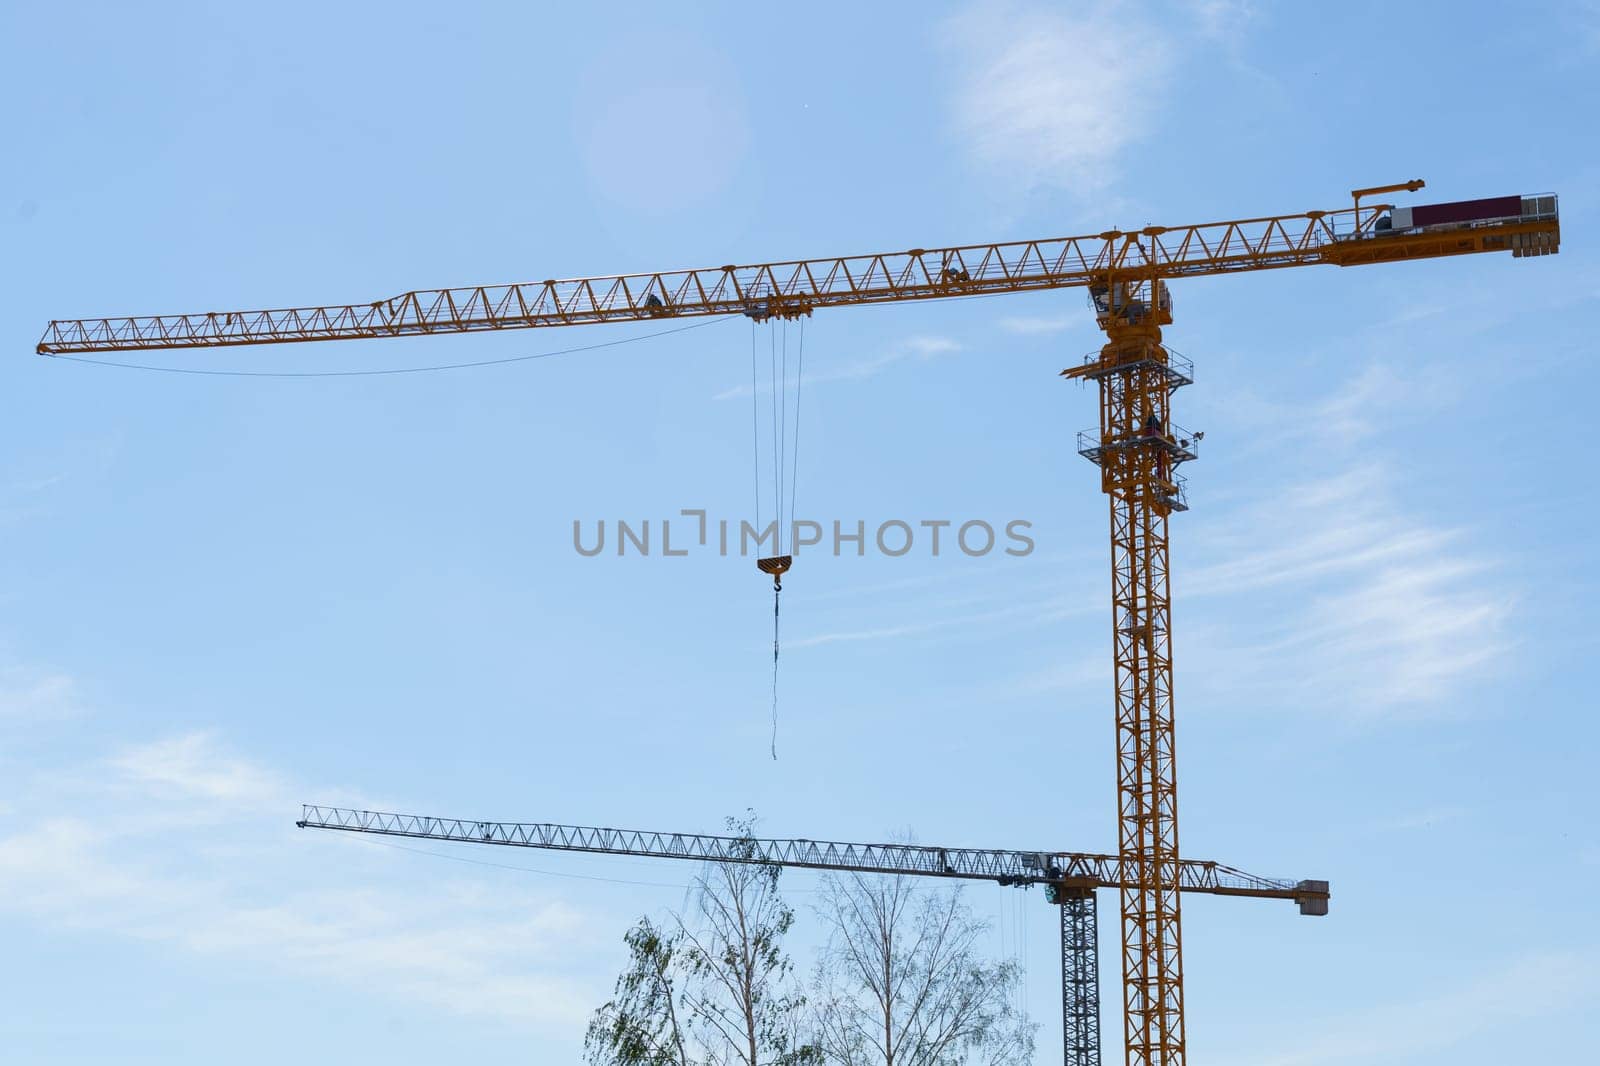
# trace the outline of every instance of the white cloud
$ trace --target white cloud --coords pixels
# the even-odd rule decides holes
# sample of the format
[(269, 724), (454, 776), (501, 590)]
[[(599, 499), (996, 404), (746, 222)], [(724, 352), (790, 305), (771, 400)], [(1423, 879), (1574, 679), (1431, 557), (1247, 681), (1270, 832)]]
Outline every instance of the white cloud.
[(835, 630), (799, 638), (788, 643), (790, 649), (800, 649), (839, 643), (858, 643), (927, 635), (952, 629), (988, 625), (995, 622), (1020, 616), (1032, 617), (1045, 611), (1046, 605), (1026, 604), (956, 615), (948, 612), (921, 612), (935, 614), (934, 620), (879, 627)]
[(889, 603), (880, 596), (871, 606), (879, 611), (887, 606), (902, 618), (908, 611), (928, 620), (883, 626), (839, 628), (786, 641), (785, 648), (796, 649), (843, 643), (856, 643), (956, 633), (967, 639), (992, 639), (1019, 626), (1030, 627), (1104, 609), (1099, 597), (1060, 595), (1030, 598), (1018, 595), (1012, 590), (995, 590), (989, 593), (965, 599), (918, 603), (910, 607), (902, 602)]
[(1469, 682), (1495, 675), (1514, 646), (1507, 632), (1517, 597), (1498, 576), (1493, 562), (1469, 551), (1462, 531), (1436, 527), (1405, 512), (1381, 469), (1363, 464), (1297, 487), (1267, 492), (1261, 501), (1211, 520), (1199, 532), (1197, 551), (1218, 561), (1192, 568), (1175, 582), (1181, 617), (1193, 617), (1182, 603), (1193, 596), (1228, 600), (1227, 614), (1207, 606), (1208, 623), (1184, 640), (1191, 656), (1197, 652), (1236, 692), (1249, 688), (1298, 705), (1337, 707), (1351, 717), (1435, 706)]
[[(1110, 682), (1113, 671), (1113, 664), (1108, 650), (1098, 649), (1082, 652), (1069, 659), (1024, 675), (1015, 680), (994, 686), (993, 691), (1002, 696), (1031, 695), (1102, 688)], [(1086, 608), (1081, 613), (1109, 613), (1109, 607), (1096, 603), (1092, 609)]]
[(1259, 15), (1258, 7), (1254, 0), (1185, 0), (1183, 5), (1194, 19), (1200, 33), (1209, 38), (1226, 41), (1235, 40)]
[[(1228, 615), (1208, 604), (1209, 624), (1184, 639), (1185, 646), (1208, 655), (1209, 675), (1225, 677), (1234, 689), (1255, 688), (1276, 700), (1324, 708), (1336, 705), (1351, 717), (1433, 708), (1473, 681), (1493, 677), (1511, 659), (1511, 621), (1518, 597), (1493, 560), (1472, 548), (1466, 531), (1432, 522), (1404, 507), (1395, 469), (1372, 459), (1372, 438), (1380, 424), (1392, 435), (1418, 417), (1431, 418), (1454, 401), (1457, 389), (1450, 376), (1425, 365), (1404, 370), (1376, 362), (1361, 369), (1321, 401), (1307, 405), (1257, 402), (1239, 405), (1240, 434), (1266, 442), (1249, 459), (1276, 475), (1251, 487), (1251, 502), (1231, 511), (1199, 510), (1193, 546), (1201, 561), (1183, 571), (1173, 585), (1178, 596), (1228, 600)], [(1323, 473), (1309, 472), (1306, 465), (1276, 466), (1272, 455), (1322, 457)]]
[(1311, 412), (1311, 417), (1301, 421), (1331, 444), (1345, 446), (1356, 444), (1371, 436), (1381, 424), (1387, 432), (1394, 432), (1401, 415), (1412, 418), (1433, 413), (1459, 398), (1462, 375), (1452, 370), (1423, 366), (1410, 368), (1404, 373), (1385, 363), (1371, 363)]
[[(0, 836), (0, 911), (48, 928), (117, 936), (240, 965), (318, 979), (463, 1015), (555, 1028), (566, 1037), (585, 1022), (597, 991), (575, 975), (575, 966), (594, 949), (581, 916), (552, 896), (447, 877), (432, 878), (421, 892), (398, 886), (393, 854), (366, 841), (328, 840), (291, 828), (293, 785), (269, 768), (228, 752), (209, 734), (191, 734), (132, 747), (93, 763), (40, 776), (39, 811), (8, 811), (9, 831)], [(330, 846), (340, 848), (337, 865), (327, 859)]]
[(1385, 1003), (1344, 1019), (1322, 1032), (1305, 1032), (1303, 1027), (1272, 1042), (1294, 1050), (1264, 1057), (1233, 1054), (1218, 1058), (1253, 1066), (1317, 1066), (1336, 1063), (1397, 1063), (1467, 1044), (1484, 1035), (1523, 1026), (1536, 1019), (1567, 1017), (1595, 999), (1599, 974), (1593, 961), (1581, 951), (1565, 950), (1528, 954), (1503, 964), (1499, 969), (1440, 992), (1403, 1002)]
[(1059, 333), (1083, 324), (1083, 316), (1061, 316), (1044, 317), (1032, 316), (1017, 316), (1002, 318), (999, 323), (1001, 330), (1020, 335), (1038, 335)]
[[(1177, 652), (1184, 689), (1214, 695), (1216, 703), (1298, 708), (1349, 719), (1440, 714), (1472, 684), (1500, 676), (1516, 662), (1515, 614), (1520, 595), (1496, 558), (1473, 546), (1470, 533), (1410, 511), (1392, 468), (1371, 460), (1370, 438), (1378, 421), (1393, 420), (1395, 407), (1448, 404), (1448, 388), (1426, 389), (1428, 400), (1411, 399), (1431, 373), (1423, 368), (1404, 377), (1382, 365), (1365, 368), (1327, 398), (1308, 407), (1258, 402), (1249, 413), (1248, 434), (1268, 443), (1259, 459), (1261, 472), (1241, 505), (1215, 498), (1182, 519), (1174, 580)], [(997, 587), (991, 598), (965, 603), (908, 603), (881, 592), (916, 592), (930, 582), (920, 578), (884, 587), (869, 600), (873, 616), (822, 627), (787, 644), (795, 648), (896, 640), (951, 639), (968, 631), (987, 636), (1074, 616), (1110, 613), (1101, 587), (1077, 579), (1064, 595), (1040, 596)], [(1108, 653), (997, 684), (996, 694), (1019, 695), (1102, 686), (1111, 667)], [(1068, 570), (1086, 575), (1101, 572), (1097, 559), (1073, 559)], [(1307, 455), (1324, 459), (1324, 473), (1308, 473)], [(1205, 664), (1197, 673), (1182, 664)], [(1294, 458), (1285, 466), (1271, 456)]]
[(210, 734), (195, 733), (130, 748), (112, 758), (110, 765), (124, 774), (130, 783), (180, 797), (261, 807), (289, 802), (288, 792), (281, 781), (257, 765), (225, 755)]
[(955, 352), (961, 350), (961, 345), (953, 339), (941, 336), (921, 335), (908, 338), (902, 343), (903, 349), (913, 355), (923, 358)]
[(42, 719), (58, 719), (75, 715), (79, 709), (76, 686), (72, 678), (62, 674), (32, 671), (13, 668), (0, 671), (0, 720), (13, 719), (34, 721)]
[(1456, 368), (1425, 364), (1397, 365), (1371, 361), (1323, 398), (1290, 402), (1266, 399), (1243, 390), (1228, 397), (1226, 411), (1232, 435), (1239, 440), (1252, 438), (1262, 443), (1256, 453), (1280, 453), (1285, 446), (1305, 447), (1317, 454), (1341, 453), (1366, 442), (1380, 430), (1392, 436), (1417, 421), (1435, 422), (1438, 414), (1460, 400), (1462, 376)]
[(1149, 130), (1171, 50), (1161, 26), (1127, 5), (1097, 5), (1092, 12), (1067, 12), (1051, 6), (992, 2), (976, 4), (946, 20), (941, 29), (946, 48), (953, 55), (957, 82), (953, 90), (954, 127), (979, 164), (996, 178), (1025, 191), (1049, 187), (1084, 195), (1101, 192), (1115, 183), (1120, 154)]
[(1184, 595), (1236, 594), (1274, 586), (1300, 584), (1384, 566), (1400, 559), (1432, 556), (1443, 550), (1450, 536), (1442, 531), (1400, 522), (1383, 501), (1383, 475), (1374, 466), (1361, 466), (1300, 485), (1273, 488), (1266, 498), (1214, 519), (1207, 515), (1197, 537), (1200, 554), (1217, 559), (1189, 569), (1181, 580)]

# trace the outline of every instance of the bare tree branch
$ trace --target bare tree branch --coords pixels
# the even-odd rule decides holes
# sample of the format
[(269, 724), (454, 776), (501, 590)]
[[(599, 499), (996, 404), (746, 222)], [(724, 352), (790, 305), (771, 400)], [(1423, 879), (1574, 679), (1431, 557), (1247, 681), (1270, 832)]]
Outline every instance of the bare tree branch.
[(830, 935), (814, 976), (812, 1022), (815, 1042), (828, 1062), (846, 1066), (1010, 1066), (1031, 1061), (1035, 1027), (1012, 1006), (1012, 996), (1021, 976), (1014, 962), (991, 962), (982, 956), (979, 945), (986, 926), (971, 915), (958, 890), (923, 893), (906, 878), (851, 874), (827, 878), (817, 907)]
[[(781, 944), (793, 923), (793, 913), (778, 894), (778, 866), (726, 861), (712, 866), (696, 879), (693, 908), (687, 917), (673, 915), (671, 936), (661, 936), (646, 919), (628, 938), (633, 963), (619, 980), (616, 996), (596, 1013), (585, 1045), (592, 1066), (804, 1066), (822, 1061), (818, 1052), (801, 1034), (806, 999)], [(728, 819), (728, 825), (753, 851), (753, 818)]]

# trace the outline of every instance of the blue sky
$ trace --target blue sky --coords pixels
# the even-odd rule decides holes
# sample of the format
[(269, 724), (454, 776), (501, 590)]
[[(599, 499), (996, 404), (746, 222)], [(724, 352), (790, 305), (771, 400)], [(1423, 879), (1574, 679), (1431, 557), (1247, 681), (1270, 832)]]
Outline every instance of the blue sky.
[[(1029, 556), (803, 557), (786, 585), (779, 761), (767, 758), (771, 590), (746, 559), (578, 557), (572, 521), (750, 515), (749, 326), (741, 320), (562, 358), (422, 376), (290, 380), (172, 376), (42, 360), (31, 351), (48, 318), (359, 301), (419, 288), (1047, 236), (1342, 206), (1352, 186), (1427, 178), (1414, 203), (1551, 190), (1562, 194), (1563, 253), (1185, 281), (1167, 339), (1198, 367), (1175, 416), (1207, 437), (1173, 541), (1183, 849), (1265, 874), (1333, 881), (1333, 916), (1300, 920), (1289, 906), (1196, 898), (1185, 903), (1190, 1041), (1195, 1062), (1477, 1064), (1569, 1058), (1596, 1041), (1600, 930), (1583, 890), (1600, 872), (1594, 827), (1595, 492), (1587, 480), (1593, 381), (1587, 327), (1600, 295), (1593, 240), (1600, 15), (1596, 5), (1171, 3), (706, 6), (10, 5), (0, 15), (7, 165), (0, 172), (5, 386), (0, 397), (0, 1044), (16, 1063), (575, 1062), (587, 1013), (609, 992), (632, 919), (681, 906), (690, 869), (628, 860), (387, 848), (293, 829), (305, 800), (478, 817), (702, 830), (749, 806), (773, 835), (1091, 850), (1115, 846), (1105, 503), (1072, 435), (1094, 421), (1093, 395), (1055, 377), (1100, 342), (1081, 292), (821, 313), (808, 323), (797, 511), (822, 521), (1029, 520), (1038, 548)], [(151, 356), (163, 365), (243, 369), (370, 369), (510, 357), (649, 332), (595, 329)], [(1058, 1055), (1054, 912), (1039, 898), (979, 885), (968, 896), (1023, 959), (1044, 1063)], [(1110, 897), (1105, 898), (1106, 1033), (1117, 1034)], [(799, 958), (808, 957), (812, 877), (795, 874)]]

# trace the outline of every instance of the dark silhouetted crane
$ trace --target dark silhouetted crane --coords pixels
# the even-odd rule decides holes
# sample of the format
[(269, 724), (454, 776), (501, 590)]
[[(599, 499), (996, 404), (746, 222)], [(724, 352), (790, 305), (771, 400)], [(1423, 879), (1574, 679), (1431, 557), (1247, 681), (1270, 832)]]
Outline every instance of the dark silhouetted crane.
[[(772, 839), (601, 828), (541, 823), (514, 823), (445, 818), (306, 805), (298, 822), (300, 827), (439, 841), (695, 861), (748, 863), (817, 870), (987, 881), (1018, 887), (1043, 886), (1048, 900), (1060, 909), (1064, 1048), (1066, 1066), (1101, 1066), (1096, 890), (1133, 885), (1133, 870), (1118, 855), (944, 847), (904, 844), (862, 844), (796, 839)], [(1267, 879), (1213, 862), (1181, 860), (1178, 871), (1180, 891), (1293, 901), (1303, 915), (1326, 915), (1330, 888), (1326, 881)]]

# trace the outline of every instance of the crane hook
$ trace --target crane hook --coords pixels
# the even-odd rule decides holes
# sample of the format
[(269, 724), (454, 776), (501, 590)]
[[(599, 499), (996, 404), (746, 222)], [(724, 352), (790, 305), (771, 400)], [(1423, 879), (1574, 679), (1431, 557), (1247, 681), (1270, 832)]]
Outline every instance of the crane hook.
[(792, 566), (792, 556), (788, 555), (777, 556), (759, 559), (757, 565), (760, 571), (773, 577), (775, 589), (781, 590), (781, 578)]

